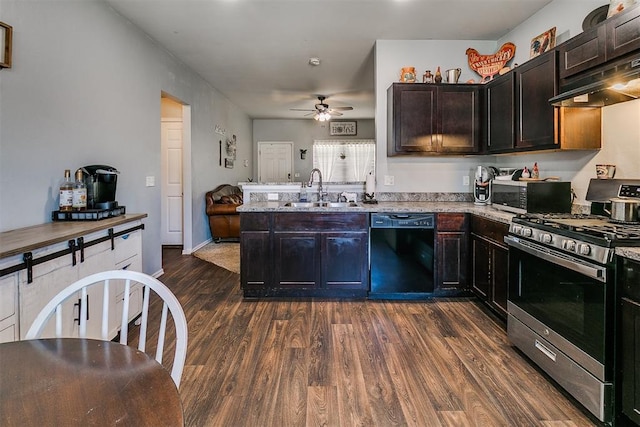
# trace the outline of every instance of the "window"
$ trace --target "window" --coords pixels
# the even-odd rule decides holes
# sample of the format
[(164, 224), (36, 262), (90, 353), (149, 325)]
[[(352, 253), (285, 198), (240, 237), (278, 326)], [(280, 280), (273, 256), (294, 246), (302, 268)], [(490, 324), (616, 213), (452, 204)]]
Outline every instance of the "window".
[(369, 172), (375, 173), (375, 140), (314, 140), (313, 147), (313, 167), (318, 169), (322, 172), (324, 181), (329, 182), (364, 182)]

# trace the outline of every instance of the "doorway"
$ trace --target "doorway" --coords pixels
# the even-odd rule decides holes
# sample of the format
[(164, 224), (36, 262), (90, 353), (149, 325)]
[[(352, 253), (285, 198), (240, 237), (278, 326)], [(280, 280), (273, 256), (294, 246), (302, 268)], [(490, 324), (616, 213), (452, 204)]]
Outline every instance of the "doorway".
[(190, 107), (162, 92), (161, 99), (161, 241), (163, 246), (178, 246), (182, 248), (182, 252), (187, 254), (191, 252), (191, 205), (187, 202), (191, 199), (183, 195), (191, 193), (190, 168), (190, 121)]
[(293, 163), (293, 142), (258, 142), (258, 182), (291, 182), (293, 173), (292, 167)]

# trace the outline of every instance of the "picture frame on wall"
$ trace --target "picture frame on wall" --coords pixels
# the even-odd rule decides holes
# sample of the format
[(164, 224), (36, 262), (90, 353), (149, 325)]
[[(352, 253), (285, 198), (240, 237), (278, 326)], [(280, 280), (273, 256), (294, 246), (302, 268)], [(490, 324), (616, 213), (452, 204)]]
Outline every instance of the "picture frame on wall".
[(638, 0), (610, 0), (607, 16), (608, 18), (621, 12), (632, 6), (638, 2)]
[(552, 49), (555, 47), (556, 39), (556, 27), (554, 27), (535, 37), (531, 40), (530, 49), (530, 58), (535, 57)]
[(231, 158), (225, 158), (225, 168), (230, 168), (231, 170), (234, 166), (234, 160)]
[(5, 68), (11, 68), (12, 46), (12, 35), (13, 29), (10, 25), (0, 22), (0, 69)]
[(357, 121), (332, 121), (329, 123), (330, 131), (330, 136), (350, 136), (357, 135)]

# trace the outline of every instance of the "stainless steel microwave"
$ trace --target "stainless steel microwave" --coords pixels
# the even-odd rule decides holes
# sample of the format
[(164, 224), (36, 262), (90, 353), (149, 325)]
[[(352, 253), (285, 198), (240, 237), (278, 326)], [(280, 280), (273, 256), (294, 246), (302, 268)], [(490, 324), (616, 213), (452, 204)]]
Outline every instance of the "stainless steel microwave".
[(494, 208), (516, 213), (570, 213), (572, 203), (571, 182), (549, 181), (528, 181), (494, 180), (492, 184), (492, 205)]

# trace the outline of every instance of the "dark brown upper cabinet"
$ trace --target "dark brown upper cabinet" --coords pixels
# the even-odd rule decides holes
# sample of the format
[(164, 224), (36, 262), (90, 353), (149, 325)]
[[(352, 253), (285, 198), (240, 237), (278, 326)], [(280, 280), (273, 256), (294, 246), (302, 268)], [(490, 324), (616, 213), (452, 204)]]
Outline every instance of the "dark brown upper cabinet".
[(624, 12), (617, 14), (594, 27), (574, 37), (557, 47), (559, 54), (559, 78), (564, 79), (586, 71), (592, 71), (604, 63), (632, 53), (640, 49), (640, 7), (637, 6)]
[(558, 93), (558, 81), (557, 52), (551, 51), (532, 59), (501, 76), (495, 78), (487, 84), (486, 118), (487, 128), (487, 152), (492, 154), (544, 150), (599, 149), (601, 142), (601, 112), (599, 108), (578, 108), (554, 107), (548, 100)]
[(480, 152), (482, 133), (482, 86), (466, 84), (441, 84), (395, 83), (387, 90), (388, 100), (388, 156), (411, 155), (473, 154)]

